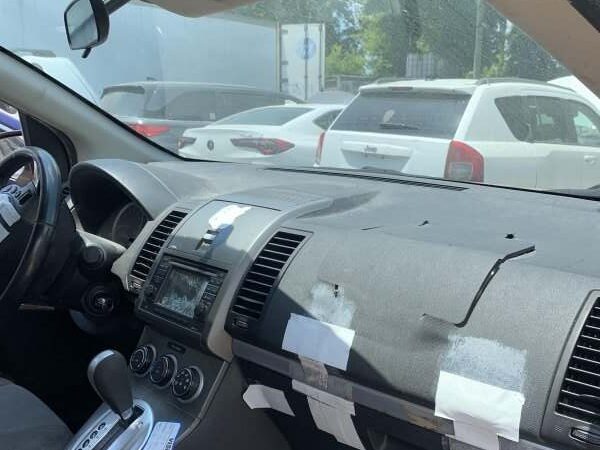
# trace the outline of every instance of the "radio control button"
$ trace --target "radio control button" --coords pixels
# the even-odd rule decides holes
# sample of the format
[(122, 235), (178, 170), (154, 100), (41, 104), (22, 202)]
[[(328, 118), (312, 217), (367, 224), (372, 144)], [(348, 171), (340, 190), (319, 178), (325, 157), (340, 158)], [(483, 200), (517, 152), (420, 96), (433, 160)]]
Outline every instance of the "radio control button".
[(150, 370), (150, 381), (154, 384), (160, 387), (165, 387), (170, 384), (177, 370), (177, 360), (175, 356), (170, 354), (160, 356), (155, 362)]
[(156, 357), (156, 351), (153, 346), (149, 345), (145, 345), (136, 349), (132, 354), (129, 360), (129, 366), (132, 371), (133, 372), (138, 375), (145, 375), (148, 371), (151, 365)]
[(173, 381), (172, 388), (172, 392), (175, 397), (181, 401), (186, 402), (192, 401), (198, 397), (202, 391), (204, 379), (202, 372), (196, 367), (187, 367), (178, 371)]

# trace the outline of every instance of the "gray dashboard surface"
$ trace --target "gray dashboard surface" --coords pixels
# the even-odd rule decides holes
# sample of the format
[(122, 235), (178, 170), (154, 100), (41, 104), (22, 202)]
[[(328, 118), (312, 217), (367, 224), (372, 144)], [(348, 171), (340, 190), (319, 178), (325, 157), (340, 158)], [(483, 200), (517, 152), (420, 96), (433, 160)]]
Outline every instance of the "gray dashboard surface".
[[(261, 327), (251, 344), (294, 358), (280, 348), (290, 313), (298, 313), (357, 330), (346, 373), (330, 367), (329, 372), (427, 406), (433, 406), (439, 370), (452, 370), (472, 379), (523, 392), (526, 399), (521, 422), (523, 436), (537, 438), (551, 385), (568, 336), (589, 292), (599, 287), (600, 255), (595, 244), (600, 232), (600, 210), (597, 202), (529, 192), (471, 185), (457, 191), (455, 184), (431, 181), (429, 186), (414, 185), (415, 179), (396, 177), (388, 182), (368, 178), (303, 173), (232, 164), (188, 163), (156, 163), (143, 166), (164, 184), (181, 202), (228, 198), (263, 205), (274, 189), (330, 198), (321, 209), (286, 220), (281, 226), (313, 233), (285, 273), (264, 314)], [(449, 323), (462, 319), (493, 264), (513, 251), (534, 246), (535, 252), (504, 262), (485, 290), (466, 327), (458, 328)], [(342, 299), (331, 294), (335, 290), (343, 292)], [(443, 320), (422, 317), (426, 313)]]

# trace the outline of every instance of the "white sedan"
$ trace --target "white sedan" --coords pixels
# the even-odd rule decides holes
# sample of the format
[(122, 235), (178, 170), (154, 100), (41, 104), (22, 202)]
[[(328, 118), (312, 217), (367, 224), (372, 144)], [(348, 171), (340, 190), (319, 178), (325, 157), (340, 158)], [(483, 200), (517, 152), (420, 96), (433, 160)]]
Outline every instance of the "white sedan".
[(343, 109), (344, 105), (301, 104), (263, 107), (250, 110), (228, 117), (205, 127), (186, 130), (179, 140), (178, 151), (181, 156), (185, 157), (215, 160), (229, 160), (288, 165), (312, 166), (315, 160), (315, 153), (322, 135)]

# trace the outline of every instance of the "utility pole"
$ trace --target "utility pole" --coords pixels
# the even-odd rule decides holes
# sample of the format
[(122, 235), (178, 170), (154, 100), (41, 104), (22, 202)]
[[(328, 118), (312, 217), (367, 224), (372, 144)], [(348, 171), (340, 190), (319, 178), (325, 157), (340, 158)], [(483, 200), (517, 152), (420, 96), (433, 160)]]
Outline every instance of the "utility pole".
[(481, 78), (482, 64), (482, 51), (483, 29), (483, 20), (484, 16), (485, 8), (484, 0), (476, 0), (476, 14), (475, 37), (475, 43), (473, 61), (473, 75), (475, 79)]

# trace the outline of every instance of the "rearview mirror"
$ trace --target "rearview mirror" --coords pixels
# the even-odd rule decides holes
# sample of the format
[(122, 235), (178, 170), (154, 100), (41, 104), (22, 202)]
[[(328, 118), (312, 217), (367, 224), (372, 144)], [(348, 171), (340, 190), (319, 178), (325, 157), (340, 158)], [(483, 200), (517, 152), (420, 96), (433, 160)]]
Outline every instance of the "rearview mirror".
[(84, 56), (86, 56), (92, 48), (100, 45), (107, 39), (109, 30), (109, 15), (103, 0), (74, 0), (65, 10), (64, 17), (65, 27), (68, 41), (70, 48), (74, 50), (86, 49)]

